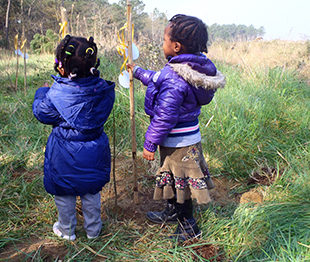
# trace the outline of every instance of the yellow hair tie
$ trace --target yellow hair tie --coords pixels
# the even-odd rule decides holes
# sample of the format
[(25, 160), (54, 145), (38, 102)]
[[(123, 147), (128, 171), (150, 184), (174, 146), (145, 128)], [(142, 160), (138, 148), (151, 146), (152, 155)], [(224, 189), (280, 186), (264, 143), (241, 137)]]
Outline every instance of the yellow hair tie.
[(90, 51), (91, 49), (91, 54), (89, 55), (93, 55), (94, 53), (94, 49), (90, 47), (86, 49), (85, 53), (87, 54), (89, 49)]

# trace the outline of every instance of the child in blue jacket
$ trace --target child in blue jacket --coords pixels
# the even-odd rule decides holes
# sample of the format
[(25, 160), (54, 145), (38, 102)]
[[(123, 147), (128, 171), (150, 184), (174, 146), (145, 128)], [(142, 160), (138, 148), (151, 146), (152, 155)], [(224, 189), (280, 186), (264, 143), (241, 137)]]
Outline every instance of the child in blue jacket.
[(55, 196), (55, 201), (58, 211), (58, 220), (53, 227), (53, 232), (64, 239), (75, 240), (75, 230), (77, 222), (76, 215), (76, 197), (80, 195), (84, 220), (84, 227), (89, 239), (98, 237), (102, 228), (101, 213), (101, 201), (100, 192), (102, 188), (110, 179), (111, 159), (109, 141), (103, 127), (112, 109), (115, 97), (115, 84), (99, 77), (97, 53), (97, 48), (92, 37), (88, 39), (67, 35), (60, 43), (56, 49), (55, 70), (61, 76), (53, 76), (54, 82), (51, 87), (42, 87), (37, 90), (32, 107), (34, 115), (41, 123), (54, 126), (47, 142), (44, 165), (44, 185), (47, 192)]
[(207, 52), (208, 33), (205, 24), (198, 18), (185, 15), (174, 15), (165, 29), (164, 36), (163, 51), (168, 62), (162, 70), (158, 72), (143, 69), (135, 65), (128, 64), (129, 68), (133, 70), (134, 77), (141, 81), (147, 88), (145, 98), (145, 111), (150, 117), (150, 123), (145, 135), (143, 158), (152, 161), (158, 146), (160, 154), (160, 167), (157, 173), (154, 200), (167, 199), (167, 208), (160, 212), (151, 211), (147, 212), (147, 218), (156, 223), (179, 223), (174, 236), (181, 241), (199, 236), (201, 232), (193, 216), (192, 198), (196, 198), (198, 203), (207, 203), (211, 200), (208, 192), (213, 186), (203, 154), (200, 134), (198, 117), (201, 111), (201, 106), (210, 103), (216, 90), (225, 85), (225, 79), (212, 62), (202, 52)]

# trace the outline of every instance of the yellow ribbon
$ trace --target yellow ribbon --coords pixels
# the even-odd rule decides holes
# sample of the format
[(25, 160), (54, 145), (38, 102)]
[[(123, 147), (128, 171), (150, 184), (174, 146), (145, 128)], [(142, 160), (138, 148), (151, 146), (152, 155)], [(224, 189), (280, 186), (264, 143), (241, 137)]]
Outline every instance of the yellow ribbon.
[(22, 43), (21, 47), (19, 48), (22, 50), (27, 40), (26, 38)]
[(17, 34), (14, 39), (14, 42), (15, 50), (18, 50), (18, 34)]
[(59, 23), (60, 28), (59, 32), (60, 36), (61, 34), (63, 39), (65, 35), (64, 36), (65, 32), (65, 28), (67, 25), (67, 21), (66, 21), (62, 24), (63, 23)]
[[(119, 54), (119, 55), (124, 57), (124, 61), (120, 69), (121, 75), (123, 75), (122, 70), (125, 67), (128, 60), (128, 57), (126, 55), (126, 47), (128, 50), (128, 46), (125, 44), (125, 40), (124, 33), (125, 29), (128, 28), (127, 22), (126, 22), (123, 27), (122, 26), (117, 34), (119, 42), (119, 44), (117, 46), (117, 50)], [(133, 41), (134, 31), (134, 26), (132, 23), (132, 39)], [(121, 31), (121, 35), (120, 37), (120, 33)]]

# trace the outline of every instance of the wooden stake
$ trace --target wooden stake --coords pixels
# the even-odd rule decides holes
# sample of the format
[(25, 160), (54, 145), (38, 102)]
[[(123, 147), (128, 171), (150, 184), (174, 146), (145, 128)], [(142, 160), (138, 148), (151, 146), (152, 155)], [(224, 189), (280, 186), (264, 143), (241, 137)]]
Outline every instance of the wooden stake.
[(25, 33), (25, 21), (23, 13), (23, 0), (21, 0), (21, 8), (22, 26), (22, 36), (21, 40), (22, 40), (22, 44), (23, 48), (21, 47), (20, 53), (21, 51), (24, 55), (24, 87), (24, 94), (26, 95), (27, 90), (27, 86), (26, 69), (26, 42), (23, 42), (26, 38)]
[[(133, 187), (134, 195), (134, 203), (138, 205), (138, 185), (137, 181), (136, 162), (136, 139), (135, 118), (135, 106), (134, 91), (133, 74), (132, 70), (129, 70), (130, 90), (130, 113), (131, 125), (132, 147), (132, 158), (134, 182), (134, 189)], [(128, 62), (129, 64), (133, 64), (132, 43), (132, 26), (131, 5), (130, 0), (127, 0), (127, 17), (128, 33), (127, 38), (128, 36)]]
[(18, 77), (19, 63), (18, 50), (17, 48), (16, 61), (16, 70), (15, 85), (15, 91), (17, 91), (18, 81)]
[(115, 167), (116, 151), (116, 132), (115, 121), (115, 117), (114, 108), (112, 109), (113, 115), (113, 155), (112, 164), (113, 180), (114, 184), (115, 200), (115, 208), (117, 208), (117, 191), (116, 178)]
[[(27, 70), (26, 65), (27, 67), (26, 58), (26, 42), (23, 43), (23, 47), (21, 51), (22, 53), (23, 51), (24, 59), (24, 93), (26, 96), (27, 90), (27, 72), (26, 72)], [(24, 23), (23, 21), (22, 37), (22, 39), (26, 39), (25, 34), (25, 28)]]
[(15, 85), (15, 93), (17, 90), (18, 82), (18, 78), (19, 62), (18, 46), (18, 35), (16, 35), (14, 41), (15, 48), (16, 52), (16, 70)]
[(23, 48), (24, 60), (24, 92), (26, 96), (27, 90), (27, 70), (26, 66), (27, 68), (26, 57), (26, 43)]
[(70, 34), (69, 29), (68, 21), (67, 16), (67, 12), (65, 7), (64, 9), (63, 5), (60, 9), (61, 11), (61, 20), (63, 25), (66, 21), (67, 23), (68, 24), (64, 27), (63, 36), (61, 37), (67, 36), (65, 35)]

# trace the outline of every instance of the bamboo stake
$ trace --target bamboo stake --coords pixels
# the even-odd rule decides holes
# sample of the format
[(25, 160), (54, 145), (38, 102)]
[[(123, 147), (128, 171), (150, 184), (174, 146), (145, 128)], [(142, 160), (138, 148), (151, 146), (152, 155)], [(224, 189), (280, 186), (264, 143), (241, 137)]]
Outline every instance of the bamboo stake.
[(23, 48), (24, 60), (24, 92), (26, 96), (27, 88), (27, 70), (26, 66), (27, 68), (26, 57), (26, 43)]
[(72, 5), (71, 14), (70, 29), (71, 34), (74, 35), (74, 34), (73, 31), (74, 33), (73, 26), (73, 16), (74, 6), (74, 2)]
[(117, 206), (117, 191), (116, 178), (115, 167), (116, 151), (116, 131), (115, 122), (115, 118), (114, 107), (113, 110), (113, 142), (113, 157), (112, 161), (113, 167), (112, 166), (113, 178), (114, 185), (115, 199), (115, 209)]
[(65, 9), (63, 6), (60, 8), (61, 12), (61, 18), (62, 24), (68, 23), (66, 24), (68, 25), (64, 26), (63, 37), (67, 35), (68, 34), (70, 34), (69, 29), (67, 15), (66, 7)]
[(21, 7), (22, 25), (22, 41), (25, 41), (25, 42), (22, 43), (22, 46), (20, 51), (23, 52), (24, 56), (23, 63), (24, 61), (24, 93), (26, 96), (27, 86), (26, 69), (26, 43), (25, 28), (25, 21), (23, 13), (23, 0), (21, 0)]
[[(134, 203), (138, 205), (138, 186), (137, 182), (136, 161), (136, 140), (135, 119), (135, 106), (134, 91), (133, 74), (132, 70), (129, 70), (130, 90), (130, 114), (131, 124), (132, 146), (133, 174), (134, 178), (134, 189), (133, 187), (134, 195)], [(131, 5), (130, 0), (127, 0), (127, 17), (128, 33), (127, 38), (128, 36), (128, 60), (129, 64), (133, 64), (132, 43), (132, 26)]]
[(19, 63), (18, 50), (17, 48), (16, 61), (16, 70), (15, 85), (15, 91), (17, 91), (18, 81), (18, 77)]
[(81, 34), (80, 33), (79, 20), (80, 22), (79, 17), (80, 13), (79, 15), (78, 13), (77, 17), (76, 21), (77, 19), (76, 28), (76, 33), (75, 31), (76, 35), (77, 35)]
[(84, 15), (83, 19), (85, 23), (86, 34), (89, 36), (90, 35), (88, 29), (87, 19)]
[(16, 70), (15, 85), (15, 92), (17, 91), (18, 79), (19, 62), (18, 55), (19, 57), (18, 50), (18, 35), (16, 35), (14, 41), (15, 48), (16, 52)]
[(26, 56), (26, 46), (25, 27), (23, 23), (22, 38), (23, 39), (25, 39), (22, 45), (23, 45), (23, 48), (20, 49), (22, 49), (21, 52), (23, 52), (24, 58), (24, 93), (26, 96), (27, 88), (27, 71), (26, 73), (27, 69)]

